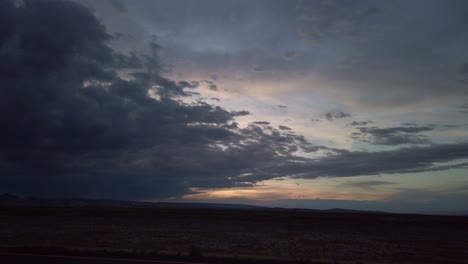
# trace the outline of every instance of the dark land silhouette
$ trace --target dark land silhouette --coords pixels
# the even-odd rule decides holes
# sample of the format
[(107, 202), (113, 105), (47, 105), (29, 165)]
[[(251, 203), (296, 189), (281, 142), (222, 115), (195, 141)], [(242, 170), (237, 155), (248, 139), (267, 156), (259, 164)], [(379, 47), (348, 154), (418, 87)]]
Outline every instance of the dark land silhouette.
[(29, 252), (38, 253), (53, 249), (59, 249), (65, 253), (70, 251), (83, 253), (98, 252), (109, 254), (125, 253), (135, 257), (193, 257), (197, 259), (265, 259), (287, 261), (309, 261), (313, 263), (464, 263), (468, 258), (468, 217), (394, 214), (340, 210), (318, 211), (309, 210), (248, 208), (211, 208), (175, 206), (153, 207), (138, 207), (82, 206), (35, 206), (4, 203), (0, 208), (0, 245), (3, 252)]

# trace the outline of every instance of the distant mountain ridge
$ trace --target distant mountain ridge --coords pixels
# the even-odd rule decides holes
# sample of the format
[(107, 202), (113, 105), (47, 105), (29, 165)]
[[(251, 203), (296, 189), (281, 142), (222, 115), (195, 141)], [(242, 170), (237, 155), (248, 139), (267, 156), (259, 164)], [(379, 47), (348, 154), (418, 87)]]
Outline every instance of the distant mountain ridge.
[(293, 208), (271, 207), (242, 204), (208, 203), (189, 202), (185, 203), (177, 202), (148, 202), (106, 199), (74, 198), (48, 198), (26, 197), (21, 197), (9, 194), (4, 194), (0, 196), (0, 207), (11, 206), (44, 207), (77, 207), (100, 208), (180, 208), (203, 209), (222, 209), (245, 210), (269, 210), (291, 212), (321, 212), (344, 213), (384, 213), (386, 212), (371, 211), (355, 210), (336, 208), (326, 210), (299, 208)]
[[(340, 213), (392, 214), (388, 212), (363, 210), (357, 210), (340, 208), (320, 209), (296, 208), (269, 207), (244, 204), (210, 203), (186, 202), (148, 202), (105, 199), (75, 198), (49, 198), (27, 197), (21, 197), (9, 194), (0, 194), (0, 207), (14, 206), (37, 207), (78, 207), (101, 208), (180, 208), (203, 209), (222, 209), (245, 210), (269, 210), (291, 212), (317, 212)], [(456, 211), (452, 212), (439, 212), (433, 214), (437, 215), (468, 215), (468, 211)]]
[(185, 203), (175, 202), (152, 202), (130, 201), (123, 200), (101, 199), (77, 198), (48, 198), (26, 197), (21, 197), (9, 194), (0, 195), (0, 206), (20, 206), (43, 207), (91, 207), (114, 208), (173, 208), (224, 209), (251, 210), (267, 210), (284, 211), (335, 212), (347, 213), (368, 212), (366, 211), (352, 210), (335, 208), (327, 210), (322, 210), (298, 208), (292, 208), (270, 207), (241, 204), (209, 203), (195, 203), (189, 202)]
[(191, 203), (169, 202), (151, 202), (129, 201), (123, 200), (101, 199), (77, 198), (51, 198), (21, 197), (9, 194), (2, 194), (0, 197), (0, 206), (21, 206), (44, 207), (93, 207), (116, 208), (205, 208), (240, 209), (248, 210), (259, 209), (270, 209), (267, 207), (257, 206), (253, 205), (239, 204), (208, 203)]

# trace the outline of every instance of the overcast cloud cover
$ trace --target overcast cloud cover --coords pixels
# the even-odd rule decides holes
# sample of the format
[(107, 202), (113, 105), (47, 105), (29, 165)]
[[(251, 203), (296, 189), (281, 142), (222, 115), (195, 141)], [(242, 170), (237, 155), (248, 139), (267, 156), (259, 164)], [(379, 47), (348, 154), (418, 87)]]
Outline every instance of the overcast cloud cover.
[[(452, 203), (461, 198), (468, 198), (467, 180), (468, 134), (466, 122), (468, 41), (468, 22), (462, 11), (468, 7), (465, 1), (181, 1), (86, 1), (34, 0), (14, 1), (0, 1), (0, 191), (21, 195), (85, 197), (143, 200), (243, 201), (270, 205), (312, 207), (325, 206), (400, 211), (422, 211), (464, 210), (463, 205)], [(290, 199), (288, 192), (304, 193), (304, 199)], [(290, 184), (298, 181), (303, 185), (289, 189)]]

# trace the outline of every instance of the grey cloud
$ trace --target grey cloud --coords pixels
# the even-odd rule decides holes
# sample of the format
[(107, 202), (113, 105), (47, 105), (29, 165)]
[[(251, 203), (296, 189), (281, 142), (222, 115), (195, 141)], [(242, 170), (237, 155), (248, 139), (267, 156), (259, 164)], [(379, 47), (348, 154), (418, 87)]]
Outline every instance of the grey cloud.
[(292, 129), (286, 126), (280, 125), (277, 127), (281, 130), (290, 130)]
[(261, 125), (270, 125), (270, 122), (266, 121), (255, 121), (252, 123), (256, 124)]
[(384, 134), (389, 134), (402, 132), (405, 133), (416, 133), (435, 130), (434, 129), (436, 128), (435, 125), (429, 125), (425, 126), (412, 126), (396, 127), (392, 127), (382, 128), (372, 127), (368, 128), (369, 130), (370, 131), (379, 133)]
[(221, 102), (219, 101), (222, 101), (218, 98), (215, 97), (210, 99), (213, 101)]
[(192, 82), (186, 81), (181, 81), (177, 82), (177, 85), (183, 88), (189, 88), (193, 89), (199, 87), (200, 83), (197, 81), (190, 81)]
[(468, 103), (465, 104), (461, 106), (460, 107), (460, 112), (463, 113), (468, 113)]
[(214, 84), (210, 84), (209, 86), (210, 90), (215, 91), (219, 90), (218, 89), (216, 85)]
[(186, 94), (189, 96), (194, 96), (194, 95), (198, 96), (202, 95), (198, 92), (188, 91), (186, 91)]
[[(452, 65), (458, 61), (459, 55), (449, 58), (432, 50), (443, 50), (451, 54), (451, 45), (464, 46), (468, 45), (468, 39), (464, 37), (454, 37), (467, 30), (466, 18), (459, 8), (466, 8), (466, 4), (461, 1), (456, 4), (437, 1), (422, 2), (394, 1), (356, 1), (345, 3), (341, 1), (304, 1), (301, 32), (303, 36), (313, 49), (318, 49), (326, 54), (324, 60), (318, 63), (315, 72), (320, 76), (332, 79), (332, 84), (349, 87), (342, 92), (365, 106), (394, 109), (403, 106), (411, 107), (415, 103), (425, 101), (434, 101), (430, 108), (439, 107), (439, 102), (447, 103), (460, 94), (460, 84), (453, 84), (453, 80), (457, 77), (452, 68), (443, 65)], [(439, 42), (441, 32), (445, 32), (449, 43)], [(334, 49), (326, 50), (329, 45), (334, 45)], [(423, 5), (424, 15), (418, 11)], [(420, 32), (415, 35), (409, 32)], [(466, 57), (466, 51), (461, 57)], [(340, 56), (334, 56), (338, 52)]]
[(367, 121), (354, 121), (347, 125), (354, 126), (365, 126), (369, 124), (376, 123), (374, 122), (369, 120)]
[(406, 125), (407, 126), (382, 128), (376, 127), (357, 127), (358, 132), (352, 132), (351, 138), (359, 142), (365, 142), (378, 145), (388, 145), (392, 146), (406, 144), (427, 144), (431, 142), (431, 141), (427, 139), (427, 136), (418, 134), (418, 133), (431, 131), (437, 127), (434, 125), (420, 126), (416, 126), (412, 124)]
[(303, 25), (301, 29), (302, 36), (312, 40), (320, 40), (325, 37), (336, 34), (351, 36), (355, 36), (360, 34), (367, 29), (364, 22), (382, 11), (376, 7), (364, 7), (360, 5), (363, 2), (344, 3), (340, 1), (315, 1), (311, 2), (303, 2), (301, 9), (303, 12), (299, 18)]
[(213, 91), (218, 91), (217, 85), (212, 81), (208, 80), (205, 80), (206, 83), (208, 83), (209, 89)]
[(349, 187), (362, 189), (367, 190), (371, 190), (375, 189), (375, 187), (391, 185), (393, 185), (396, 183), (387, 181), (379, 180), (368, 180), (366, 181), (352, 181), (344, 183), (339, 185), (339, 187), (343, 187), (347, 188)]
[(459, 109), (459, 111), (462, 113), (468, 113), (468, 92), (465, 92), (465, 97), (466, 95), (465, 102), (463, 105), (459, 106), (460, 111)]
[[(161, 36), (157, 41), (164, 48), (161, 52), (167, 60), (180, 68), (201, 70), (207, 76), (211, 75), (224, 76), (239, 70), (250, 76), (258, 75), (256, 71), (252, 71), (252, 65), (260, 65), (259, 70), (268, 66), (268, 72), (263, 71), (261, 75), (267, 78), (275, 71), (288, 68), (281, 55), (283, 48), (291, 46), (289, 37), (285, 38), (285, 34), (291, 35), (290, 31), (296, 24), (294, 17), (296, 1), (236, 1), (229, 1), (222, 4), (218, 1), (203, 1), (195, 3), (190, 1), (179, 0), (171, 1), (126, 1), (119, 1), (132, 7), (129, 15), (124, 17), (108, 14), (105, 6), (96, 1), (93, 5), (99, 12), (100, 17), (110, 25), (117, 27), (119, 32), (135, 31), (136, 39), (141, 42), (146, 41), (148, 36), (154, 34)], [(270, 26), (272, 19), (278, 22), (273, 31), (264, 29)], [(181, 13), (181, 6), (186, 11)]]
[(119, 53), (115, 54), (114, 59), (119, 67), (121, 68), (136, 69), (143, 67), (144, 62), (142, 61), (141, 57), (136, 54), (132, 52), (128, 54), (123, 54)]
[[(240, 72), (245, 80), (254, 79), (297, 79), (299, 72), (317, 75), (328, 81), (327, 85), (347, 88), (338, 92), (368, 107), (384, 107), (396, 109), (400, 106), (411, 106), (420, 101), (438, 101), (449, 102), (460, 93), (460, 84), (454, 86), (451, 81), (457, 77), (454, 68), (442, 65), (461, 65), (467, 54), (462, 47), (468, 45), (468, 40), (463, 34), (466, 30), (465, 3), (458, 1), (454, 4), (443, 1), (369, 1), (355, 1), (344, 3), (340, 1), (245, 1), (231, 1), (221, 4), (217, 1), (203, 1), (195, 3), (188, 1), (120, 1), (132, 7), (130, 11), (136, 15), (124, 17), (106, 13), (99, 0), (92, 3), (99, 12), (102, 19), (112, 26), (121, 25), (119, 32), (133, 32), (141, 42), (146, 41), (147, 36), (156, 33), (162, 36), (158, 41), (164, 47), (162, 51), (179, 69), (202, 72), (208, 76), (214, 73), (227, 79), (234, 72)], [(302, 55), (286, 63), (283, 56), (285, 47)], [(252, 71), (251, 65), (261, 65), (269, 69), (261, 74)], [(299, 26), (310, 47), (302, 47), (301, 38), (297, 33)], [(302, 92), (308, 92), (310, 88), (305, 85)], [(189, 12), (180, 12), (181, 5)], [(453, 54), (453, 50), (459, 50), (458, 54)], [(447, 41), (440, 41), (441, 36)]]
[(286, 60), (291, 60), (295, 58), (296, 56), (296, 52), (292, 50), (286, 49), (282, 54), (282, 58)]
[(419, 126), (415, 123), (408, 122), (410, 123), (404, 123), (401, 125), (406, 126)]
[(288, 107), (284, 105), (278, 105), (278, 108), (287, 109)]
[(111, 5), (118, 11), (122, 13), (126, 13), (128, 10), (127, 8), (121, 1), (117, 0), (109, 0)]
[(447, 128), (458, 128), (467, 127), (468, 125), (468, 124), (445, 124), (447, 125), (442, 125), (442, 127)]
[(324, 117), (329, 121), (334, 121), (332, 120), (346, 118), (351, 116), (351, 114), (340, 111), (331, 111), (326, 113), (325, 113)]
[[(239, 111), (231, 111), (231, 114), (234, 116), (243, 116), (250, 115), (250, 112), (246, 110), (243, 110)], [(221, 107), (220, 109), (222, 109)]]
[(463, 160), (468, 158), (468, 143), (462, 143), (458, 144), (448, 144), (432, 145), (424, 147), (410, 147), (387, 151), (378, 151), (374, 152), (360, 151), (346, 151), (313, 161), (305, 162), (301, 164), (278, 164), (267, 171), (279, 177), (289, 175), (298, 178), (306, 178), (311, 179), (319, 177), (342, 177), (402, 173), (415, 172), (434, 171), (458, 168), (466, 168), (466, 164), (462, 163), (457, 165), (435, 165), (435, 163), (443, 163)]

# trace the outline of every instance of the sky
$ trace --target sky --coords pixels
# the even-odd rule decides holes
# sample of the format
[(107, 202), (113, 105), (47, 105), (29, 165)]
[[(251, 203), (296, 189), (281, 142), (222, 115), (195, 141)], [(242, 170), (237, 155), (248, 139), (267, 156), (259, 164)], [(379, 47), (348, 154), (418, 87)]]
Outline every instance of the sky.
[(393, 1), (197, 0), (138, 0), (40, 0), (2, 0), (0, 8), (0, 193), (45, 197), (80, 197), (154, 201), (240, 203), (270, 206), (324, 209), (341, 208), (412, 213), (437, 213), (467, 211), (468, 192), (468, 21), (466, 1), (400, 0)]

